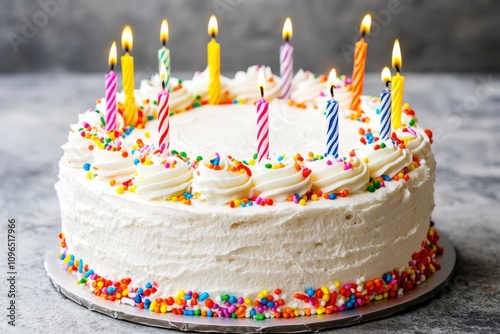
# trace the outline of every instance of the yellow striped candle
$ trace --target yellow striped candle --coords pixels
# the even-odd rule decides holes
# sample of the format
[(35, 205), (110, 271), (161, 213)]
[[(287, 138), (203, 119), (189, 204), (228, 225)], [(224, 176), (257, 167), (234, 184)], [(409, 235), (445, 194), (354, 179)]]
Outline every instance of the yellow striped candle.
[(354, 111), (359, 111), (361, 103), (361, 95), (363, 91), (366, 57), (368, 44), (366, 43), (364, 38), (367, 33), (369, 33), (371, 26), (371, 14), (366, 14), (362, 22), (360, 27), (361, 37), (359, 41), (355, 44), (354, 63), (352, 78), (352, 85), (351, 89), (353, 93), (351, 102), (350, 109)]
[(124, 120), (126, 126), (135, 125), (137, 118), (137, 109), (134, 94), (135, 87), (134, 78), (134, 58), (130, 55), (133, 45), (133, 38), (132, 31), (130, 26), (126, 26), (123, 31), (121, 40), (123, 49), (125, 50), (125, 54), (121, 58), (123, 88), (125, 96), (124, 109)]
[(393, 49), (392, 60), (392, 65), (396, 70), (396, 75), (392, 77), (391, 83), (392, 89), (392, 110), (391, 119), (392, 129), (395, 130), (401, 128), (402, 124), (401, 118), (402, 116), (403, 101), (404, 91), (404, 76), (400, 75), (400, 70), (402, 66), (402, 60), (400, 47), (398, 39), (396, 39)]
[(220, 103), (221, 99), (220, 67), (220, 44), (216, 42), (215, 38), (218, 32), (218, 28), (217, 21), (215, 15), (212, 15), (209, 21), (208, 30), (208, 34), (212, 37), (210, 41), (207, 46), (207, 53), (209, 73), (209, 81), (208, 90), (209, 100), (209, 104), (216, 105)]

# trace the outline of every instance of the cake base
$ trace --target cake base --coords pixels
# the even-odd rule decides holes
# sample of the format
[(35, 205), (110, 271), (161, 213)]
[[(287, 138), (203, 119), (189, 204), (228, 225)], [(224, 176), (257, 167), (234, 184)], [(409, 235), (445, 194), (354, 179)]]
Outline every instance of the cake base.
[(427, 281), (416, 288), (408, 291), (401, 297), (386, 299), (371, 303), (365, 306), (342, 312), (289, 319), (276, 318), (259, 321), (252, 319), (236, 319), (180, 316), (172, 313), (160, 314), (143, 310), (123, 304), (113, 303), (98, 297), (91, 293), (84, 287), (75, 283), (75, 277), (66, 272), (57, 257), (57, 251), (48, 251), (45, 255), (45, 269), (57, 291), (78, 304), (86, 307), (91, 310), (107, 315), (113, 318), (156, 327), (167, 328), (182, 331), (244, 333), (261, 332), (285, 332), (289, 333), (308, 332), (315, 332), (321, 330), (352, 325), (369, 321), (389, 316), (421, 303), (435, 295), (449, 283), (455, 271), (456, 256), (453, 244), (446, 236), (440, 235), (440, 245), (446, 251), (435, 260), (443, 267), (431, 276)]

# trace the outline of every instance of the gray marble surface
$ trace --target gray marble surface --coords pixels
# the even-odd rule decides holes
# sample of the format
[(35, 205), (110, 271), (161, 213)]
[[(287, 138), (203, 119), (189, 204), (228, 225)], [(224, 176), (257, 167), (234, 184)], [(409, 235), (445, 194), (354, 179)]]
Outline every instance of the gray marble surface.
[[(458, 262), (456, 275), (451, 284), (429, 302), (407, 312), (377, 321), (338, 330), (338, 332), (403, 333), (415, 333), (500, 332), (500, 234), (499, 211), (500, 165), (498, 125), (500, 120), (500, 76), (485, 74), (463, 75), (431, 75), (406, 73), (406, 98), (417, 112), (422, 124), (434, 130), (435, 136), (434, 150), (438, 164), (436, 186), (436, 208), (433, 215), (439, 231), (451, 239), (457, 250)], [(34, 75), (0, 75), (0, 154), (2, 165), (0, 169), (0, 207), (3, 221), (1, 225), (2, 238), (0, 269), (0, 332), (12, 331), (4, 315), (7, 301), (5, 239), (7, 218), (15, 218), (18, 223), (18, 324), (17, 331), (35, 333), (125, 333), (138, 332), (159, 333), (165, 331), (113, 319), (87, 310), (60, 295), (54, 288), (45, 274), (42, 257), (47, 250), (57, 248), (57, 235), (60, 230), (60, 216), (58, 202), (53, 186), (57, 179), (57, 161), (63, 152), (59, 147), (66, 139), (69, 124), (77, 121), (77, 114), (92, 106), (96, 98), (102, 96), (103, 74), (80, 75), (59, 73)], [(367, 77), (366, 91), (376, 93), (381, 89), (377, 73)]]

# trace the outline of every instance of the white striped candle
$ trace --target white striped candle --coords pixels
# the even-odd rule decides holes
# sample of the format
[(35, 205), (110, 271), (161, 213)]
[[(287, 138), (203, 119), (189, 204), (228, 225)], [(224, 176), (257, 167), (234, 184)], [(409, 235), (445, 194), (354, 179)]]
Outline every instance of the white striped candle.
[(117, 59), (116, 42), (113, 42), (110, 51), (109, 58), (110, 72), (105, 75), (105, 91), (106, 113), (106, 121), (104, 129), (107, 131), (112, 131), (116, 130), (117, 124), (117, 102), (116, 98), (117, 90), (117, 75), (114, 71), (114, 67), (116, 63)]
[(258, 83), (261, 93), (261, 99), (256, 103), (257, 115), (257, 161), (260, 162), (265, 159), (269, 159), (269, 102), (265, 100), (264, 96), (265, 82), (264, 72), (263, 71), (264, 67), (259, 68)]
[(280, 47), (280, 65), (281, 87), (281, 93), (280, 98), (285, 99), (289, 99), (291, 96), (292, 87), (293, 69), (293, 47), (289, 44), (289, 40), (292, 36), (292, 27), (290, 18), (287, 18), (284, 25), (283, 30), (283, 37), (285, 40), (285, 44)]
[(331, 94), (331, 99), (327, 101), (326, 112), (327, 135), (326, 142), (326, 152), (325, 156), (333, 156), (334, 158), (338, 158), (339, 144), (339, 102), (334, 99), (334, 89), (336, 78), (336, 72), (333, 68), (330, 73), (328, 82), (329, 82)]

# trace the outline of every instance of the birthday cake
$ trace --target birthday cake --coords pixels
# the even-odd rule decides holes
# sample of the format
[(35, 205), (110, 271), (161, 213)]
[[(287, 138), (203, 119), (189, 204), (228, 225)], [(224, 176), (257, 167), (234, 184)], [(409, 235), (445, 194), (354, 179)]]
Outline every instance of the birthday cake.
[[(102, 99), (92, 108), (80, 115), (77, 123), (72, 125), (59, 166), (59, 180), (56, 186), (62, 214), (61, 252), (59, 257), (68, 271), (76, 275), (78, 284), (85, 285), (94, 294), (103, 298), (160, 313), (259, 319), (329, 313), (355, 308), (377, 300), (398, 296), (422, 283), (439, 267), (434, 258), (442, 249), (437, 246), (438, 235), (430, 221), (434, 203), (435, 160), (431, 150), (432, 132), (421, 127), (413, 110), (407, 104), (402, 107), (401, 127), (393, 130), (389, 138), (379, 138), (381, 118), (379, 97), (361, 96), (361, 114), (348, 109), (352, 98), (351, 80), (344, 76), (335, 79), (335, 95), (339, 105), (338, 127), (339, 135), (337, 156), (325, 154), (326, 131), (325, 106), (331, 95), (327, 77), (300, 70), (293, 76), (290, 99), (279, 99), (282, 80), (268, 69), (254, 66), (232, 78), (221, 77), (221, 105), (208, 105), (208, 71), (197, 72), (190, 81), (170, 78), (168, 146), (161, 145), (163, 118), (159, 116), (162, 80), (158, 74), (140, 84), (134, 95), (139, 118), (134, 125), (127, 124), (122, 107), (127, 104), (125, 94), (119, 93), (115, 129), (106, 129), (106, 102)], [(256, 141), (260, 94), (256, 84), (259, 70), (265, 73), (266, 99), (270, 100), (268, 107), (269, 152), (261, 159)]]

